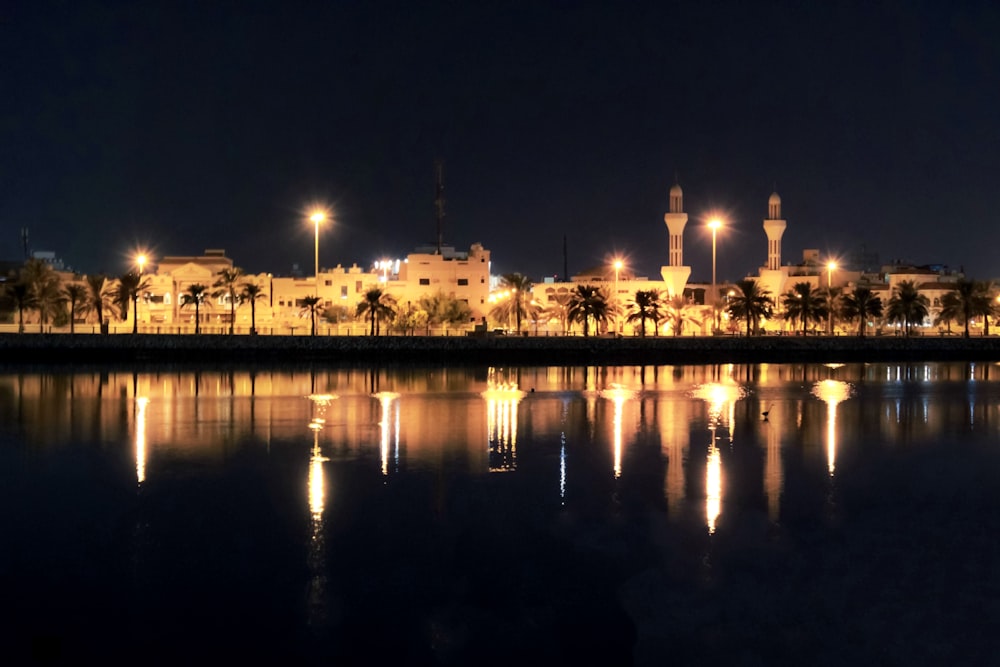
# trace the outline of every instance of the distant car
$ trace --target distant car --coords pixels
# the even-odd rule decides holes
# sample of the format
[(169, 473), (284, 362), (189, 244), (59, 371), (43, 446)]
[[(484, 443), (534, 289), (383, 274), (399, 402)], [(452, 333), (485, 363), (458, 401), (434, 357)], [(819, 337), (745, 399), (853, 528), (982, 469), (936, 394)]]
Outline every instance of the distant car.
[(507, 330), (503, 328), (496, 328), (491, 332), (495, 335), (505, 335), (507, 334)]

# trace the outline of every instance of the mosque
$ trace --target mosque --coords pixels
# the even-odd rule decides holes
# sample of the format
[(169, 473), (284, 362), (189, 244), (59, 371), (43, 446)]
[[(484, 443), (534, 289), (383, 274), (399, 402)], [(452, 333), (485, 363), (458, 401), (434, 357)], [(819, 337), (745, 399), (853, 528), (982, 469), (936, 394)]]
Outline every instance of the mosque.
[[(579, 284), (600, 286), (621, 314), (625, 312), (639, 290), (653, 291), (661, 295), (660, 306), (669, 306), (678, 295), (689, 315), (682, 334), (710, 334), (715, 327), (724, 332), (738, 331), (737, 323), (728, 321), (724, 304), (738, 289), (727, 281), (716, 285), (689, 282), (691, 267), (684, 264), (683, 236), (689, 215), (684, 211), (683, 190), (678, 183), (670, 188), (668, 211), (663, 215), (668, 234), (668, 264), (661, 267), (659, 280), (635, 275), (623, 267), (611, 265), (599, 266), (571, 277), (568, 282), (545, 282), (534, 287), (536, 303), (547, 307), (566, 300)], [(929, 324), (940, 310), (940, 297), (952, 289), (962, 274), (945, 269), (897, 264), (875, 270), (822, 259), (818, 249), (805, 249), (800, 263), (782, 263), (782, 239), (788, 223), (782, 216), (782, 199), (776, 191), (767, 200), (767, 215), (762, 224), (766, 239), (766, 262), (758, 268), (757, 274), (745, 277), (756, 282), (777, 302), (798, 283), (809, 283), (814, 289), (839, 288), (849, 290), (861, 285), (869, 288), (886, 303), (896, 285), (905, 280), (913, 281), (931, 303)], [(609, 330), (626, 335), (633, 335), (632, 327), (625, 323), (623, 314), (609, 322)], [(776, 319), (763, 325), (766, 332), (786, 329), (786, 323)], [(671, 334), (670, 325), (663, 325), (658, 333), (665, 336)]]

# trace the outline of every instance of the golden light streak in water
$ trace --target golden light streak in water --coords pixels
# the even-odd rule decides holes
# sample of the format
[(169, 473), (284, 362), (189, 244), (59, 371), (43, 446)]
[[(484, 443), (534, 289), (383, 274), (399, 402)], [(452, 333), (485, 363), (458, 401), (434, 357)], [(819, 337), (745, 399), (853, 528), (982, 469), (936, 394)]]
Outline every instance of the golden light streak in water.
[(623, 421), (623, 408), (625, 401), (635, 397), (636, 391), (624, 389), (620, 384), (613, 384), (608, 388), (600, 391), (599, 394), (602, 398), (613, 401), (614, 406), (613, 429), (613, 472), (616, 479), (622, 475)]
[(814, 383), (812, 390), (813, 395), (827, 403), (827, 452), (828, 472), (832, 476), (835, 470), (836, 450), (836, 423), (837, 407), (839, 403), (850, 398), (852, 390), (851, 385), (845, 382), (828, 379)]
[(481, 394), (487, 401), (487, 434), (489, 458), (488, 468), (490, 472), (504, 472), (516, 469), (516, 450), (518, 411), (518, 403), (525, 397), (525, 392), (518, 389), (517, 383), (503, 379), (502, 373), (491, 367), (488, 372), (488, 389)]
[(713, 442), (710, 446), (706, 464), (706, 518), (709, 534), (714, 534), (716, 527), (716, 522), (721, 512), (722, 482), (721, 452), (714, 443), (714, 433)]
[[(398, 404), (394, 403), (399, 399), (400, 394), (393, 392), (380, 392), (373, 396), (379, 400), (381, 408), (380, 437), (381, 468), (383, 476), (387, 476), (389, 471), (390, 445), (393, 430), (395, 430), (395, 453), (398, 458), (399, 431), (399, 415)], [(391, 419), (394, 412), (396, 419)]]
[(308, 490), (310, 509), (313, 518), (317, 520), (321, 518), (325, 507), (325, 479), (323, 465), (328, 459), (322, 455), (319, 445), (318, 438), (319, 432), (323, 427), (322, 423), (314, 421), (309, 426), (313, 433), (314, 440), (310, 460), (308, 486)]
[(708, 402), (708, 423), (711, 439), (706, 464), (706, 519), (709, 533), (714, 535), (717, 519), (721, 512), (722, 482), (721, 453), (717, 446), (717, 429), (721, 426), (728, 427), (732, 444), (732, 425), (735, 413), (735, 402), (745, 396), (745, 390), (731, 381), (726, 383), (708, 383), (695, 388), (693, 396)]
[(314, 403), (315, 412), (309, 426), (313, 433), (313, 445), (310, 460), (308, 487), (308, 493), (310, 508), (314, 520), (319, 520), (325, 508), (325, 482), (323, 465), (328, 459), (322, 455), (319, 444), (319, 433), (325, 426), (325, 412), (330, 403), (338, 397), (332, 394), (312, 394), (307, 397)]
[[(697, 386), (692, 393), (693, 397), (705, 400), (709, 405), (709, 418), (710, 428), (722, 425), (728, 426), (732, 423), (735, 407), (735, 402), (745, 396), (745, 391), (739, 385), (728, 383), (709, 383)], [(723, 420), (723, 410), (728, 407), (725, 420)]]
[(137, 483), (142, 484), (145, 480), (146, 454), (147, 443), (146, 440), (146, 408), (149, 402), (148, 397), (137, 397), (136, 402), (137, 406), (136, 421), (135, 447)]

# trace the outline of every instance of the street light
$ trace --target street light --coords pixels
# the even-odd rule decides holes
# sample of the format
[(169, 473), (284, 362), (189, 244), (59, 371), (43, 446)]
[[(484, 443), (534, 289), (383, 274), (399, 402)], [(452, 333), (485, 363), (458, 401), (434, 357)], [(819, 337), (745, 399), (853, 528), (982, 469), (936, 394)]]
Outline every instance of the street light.
[(139, 254), (136, 258), (139, 271), (138, 272), (138, 277), (133, 294), (133, 334), (137, 334), (138, 316), (138, 297), (141, 284), (144, 267), (147, 262), (147, 256), (144, 254)]
[(715, 316), (715, 329), (718, 330), (718, 315), (716, 305), (717, 296), (716, 293), (717, 289), (716, 284), (716, 251), (717, 231), (722, 225), (721, 219), (713, 219), (708, 223), (708, 227), (712, 230), (712, 280), (710, 297), (712, 301), (712, 305)]
[(327, 217), (326, 213), (321, 210), (315, 210), (310, 216), (310, 221), (314, 223), (315, 229), (315, 280), (316, 292), (315, 296), (318, 297), (319, 277), (318, 278), (319, 266), (319, 228), (320, 224), (326, 221)]
[(615, 259), (613, 266), (615, 271), (614, 298), (613, 309), (614, 307), (615, 325), (616, 333), (619, 329), (618, 314), (618, 306), (619, 292), (618, 287), (619, 277), (619, 273), (623, 266), (623, 263), (621, 259)]
[(828, 322), (828, 333), (832, 335), (833, 331), (833, 326), (832, 322), (833, 318), (833, 304), (832, 281), (832, 272), (837, 269), (837, 264), (832, 261), (827, 262), (828, 284), (828, 299), (829, 303)]

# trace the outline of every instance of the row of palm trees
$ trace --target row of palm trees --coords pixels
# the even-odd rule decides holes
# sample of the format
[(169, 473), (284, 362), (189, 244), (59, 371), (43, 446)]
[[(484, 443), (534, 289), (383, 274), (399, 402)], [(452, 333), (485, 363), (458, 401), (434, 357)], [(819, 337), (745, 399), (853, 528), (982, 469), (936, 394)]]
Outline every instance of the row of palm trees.
[[(778, 315), (806, 334), (810, 327), (826, 323), (831, 334), (835, 322), (857, 322), (857, 335), (864, 336), (872, 322), (884, 318), (889, 324), (900, 324), (907, 336), (929, 316), (930, 303), (913, 281), (903, 281), (894, 288), (886, 304), (870, 287), (858, 286), (846, 293), (839, 288), (818, 289), (808, 282), (799, 282), (777, 300), (757, 280), (747, 279), (738, 282), (732, 295), (721, 306), (732, 320), (745, 323), (747, 336), (759, 334), (764, 321)], [(511, 297), (499, 302), (489, 314), (498, 322), (515, 324), (518, 334), (525, 318), (536, 322), (554, 319), (562, 321), (564, 331), (574, 324), (581, 324), (584, 336), (589, 335), (591, 322), (597, 329), (624, 315), (624, 322), (636, 326), (640, 336), (646, 336), (648, 324), (653, 324), (654, 335), (658, 335), (661, 325), (667, 324), (675, 335), (681, 335), (687, 325), (702, 326), (704, 322), (694, 314), (693, 302), (681, 295), (664, 297), (662, 291), (638, 290), (622, 309), (599, 286), (580, 284), (568, 293), (556, 297), (554, 302), (545, 306), (530, 299), (532, 285), (526, 277), (516, 273), (502, 276), (503, 285)], [(985, 324), (984, 333), (989, 334), (989, 316), (998, 315), (997, 290), (993, 283), (963, 279), (956, 282), (955, 289), (943, 295), (935, 325), (958, 323), (964, 325), (964, 337), (970, 336), (970, 324), (981, 316)]]
[[(68, 321), (71, 333), (75, 333), (75, 323), (78, 318), (85, 318), (93, 313), (104, 334), (108, 331), (108, 320), (115, 315), (123, 322), (128, 319), (130, 307), (137, 313), (139, 296), (150, 288), (148, 278), (139, 272), (132, 271), (112, 279), (104, 274), (86, 275), (82, 282), (63, 283), (59, 275), (46, 263), (37, 259), (29, 259), (14, 280), (5, 283), (3, 295), (7, 297), (18, 314), (19, 333), (24, 331), (25, 314), (33, 311), (38, 313), (40, 330), (44, 331), (50, 320), (60, 326)], [(218, 297), (227, 296), (234, 316), (236, 305), (250, 302), (255, 317), (255, 305), (264, 295), (260, 286), (247, 278), (240, 269), (235, 268), (220, 271), (212, 289), (202, 284), (189, 285), (181, 297), (181, 308), (194, 306), (196, 334), (200, 329), (200, 309), (210, 296)], [(133, 333), (137, 333), (138, 318), (133, 317)], [(230, 329), (231, 334), (235, 317), (231, 316)]]
[[(886, 304), (869, 288), (861, 285), (846, 293), (839, 288), (818, 289), (808, 282), (797, 283), (777, 300), (754, 279), (740, 280), (730, 297), (719, 306), (736, 322), (745, 322), (747, 336), (760, 334), (762, 323), (776, 314), (804, 332), (825, 322), (831, 332), (835, 321), (857, 322), (857, 334), (864, 337), (871, 321), (883, 318), (891, 324), (901, 324), (906, 335), (927, 318), (930, 303), (911, 280), (897, 284)], [(579, 323), (585, 336), (623, 321), (645, 336), (651, 324), (656, 336), (664, 324), (679, 336), (688, 325), (703, 326), (693, 303), (682, 295), (666, 296), (657, 290), (638, 290), (626, 304), (620, 304), (597, 285), (580, 284), (545, 306), (531, 299), (533, 283), (520, 273), (502, 275), (502, 283), (509, 297), (501, 300), (490, 312), (490, 318), (521, 333), (525, 320), (535, 323), (557, 320), (566, 332)], [(18, 314), (19, 331), (24, 331), (25, 312), (37, 311), (42, 332), (51, 319), (58, 326), (68, 320), (72, 334), (76, 318), (94, 313), (103, 333), (107, 331), (106, 315), (115, 315), (125, 322), (130, 308), (137, 309), (139, 296), (148, 289), (148, 280), (140, 273), (130, 271), (113, 280), (102, 274), (87, 276), (84, 281), (65, 284), (48, 264), (34, 258), (26, 263), (15, 280), (6, 283), (4, 292)], [(425, 296), (403, 308), (380, 287), (369, 287), (352, 313), (342, 307), (325, 308), (318, 295), (301, 299), (302, 312), (310, 316), (312, 336), (316, 334), (317, 319), (339, 322), (352, 317), (368, 322), (370, 336), (380, 335), (383, 328), (409, 334), (438, 325), (459, 326), (469, 322), (472, 312), (467, 304), (443, 293)], [(208, 297), (223, 298), (230, 308), (229, 333), (234, 334), (236, 308), (245, 303), (251, 306), (251, 335), (256, 333), (256, 303), (266, 297), (261, 287), (237, 267), (221, 269), (213, 285), (191, 284), (181, 293), (180, 308), (194, 307), (195, 333), (200, 333), (201, 308), (211, 305)], [(982, 316), (988, 335), (989, 317), (997, 314), (996, 286), (989, 282), (960, 279), (942, 298), (935, 325), (961, 323), (968, 338), (970, 323)], [(133, 317), (133, 333), (137, 333), (137, 318)]]
[[(884, 317), (889, 324), (901, 324), (905, 335), (912, 335), (914, 327), (925, 321), (931, 311), (927, 295), (921, 294), (913, 281), (904, 281), (895, 286), (886, 304), (869, 287), (859, 286), (844, 294), (839, 288), (817, 289), (807, 282), (796, 283), (781, 299), (784, 317), (794, 324), (800, 324), (804, 334), (810, 324), (816, 325), (826, 321), (831, 333), (836, 320), (857, 322), (858, 336), (864, 336), (871, 321)], [(983, 317), (985, 335), (989, 334), (989, 318), (998, 314), (996, 287), (990, 282), (961, 279), (955, 283), (955, 289), (944, 294), (941, 300), (941, 310), (934, 320), (935, 325), (947, 324), (949, 332), (952, 322), (964, 324), (964, 337), (970, 336), (970, 325), (976, 318)], [(753, 280), (744, 280), (737, 283), (738, 292), (730, 298), (727, 308), (731, 318), (746, 321), (747, 335), (758, 333), (761, 320), (773, 317), (774, 303), (769, 293)]]

